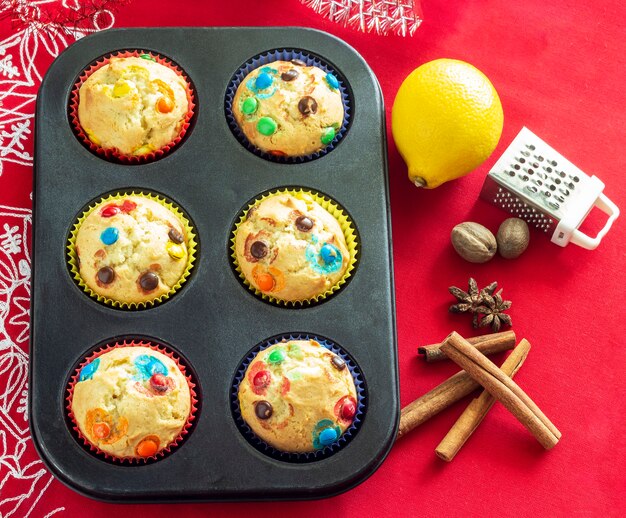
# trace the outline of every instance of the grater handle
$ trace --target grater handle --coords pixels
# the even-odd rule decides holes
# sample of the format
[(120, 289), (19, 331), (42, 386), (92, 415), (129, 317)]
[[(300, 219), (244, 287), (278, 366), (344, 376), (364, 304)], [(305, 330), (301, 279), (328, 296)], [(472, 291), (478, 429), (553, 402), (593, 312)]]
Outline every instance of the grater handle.
[(591, 250), (596, 249), (602, 239), (610, 229), (614, 221), (616, 220), (620, 213), (619, 208), (607, 197), (603, 194), (600, 194), (594, 205), (608, 215), (610, 215), (605, 225), (594, 239), (580, 231), (576, 230), (573, 231), (570, 241), (584, 248)]

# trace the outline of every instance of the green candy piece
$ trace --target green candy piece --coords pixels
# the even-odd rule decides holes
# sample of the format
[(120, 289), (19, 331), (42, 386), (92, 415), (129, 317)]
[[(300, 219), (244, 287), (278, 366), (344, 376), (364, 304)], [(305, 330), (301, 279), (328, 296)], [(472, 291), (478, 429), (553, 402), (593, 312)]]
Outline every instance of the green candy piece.
[(148, 54), (141, 54), (139, 57), (143, 59), (148, 60), (155, 62), (157, 61), (154, 58)]
[(331, 143), (335, 137), (336, 133), (335, 129), (332, 127), (328, 127), (324, 129), (322, 134), (321, 139), (322, 144), (327, 145)]
[(241, 111), (246, 115), (250, 115), (255, 113), (258, 107), (258, 100), (254, 97), (248, 97), (243, 103), (241, 107)]
[(268, 117), (261, 117), (257, 124), (257, 128), (260, 133), (266, 136), (269, 136), (275, 133), (277, 129), (277, 124), (272, 118)]
[(268, 362), (274, 364), (278, 364), (282, 362), (285, 358), (285, 354), (283, 350), (279, 348), (276, 348), (268, 357)]

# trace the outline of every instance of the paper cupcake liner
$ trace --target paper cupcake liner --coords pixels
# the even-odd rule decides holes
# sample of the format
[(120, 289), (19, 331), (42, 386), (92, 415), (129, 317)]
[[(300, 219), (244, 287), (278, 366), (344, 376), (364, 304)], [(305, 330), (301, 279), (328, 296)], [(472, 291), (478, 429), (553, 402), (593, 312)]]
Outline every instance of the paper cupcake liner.
[[(89, 205), (88, 209), (84, 210), (73, 225), (68, 238), (67, 246), (68, 266), (73, 279), (84, 292), (97, 301), (108, 306), (121, 309), (136, 310), (150, 308), (165, 301), (175, 294), (187, 280), (191, 273), (195, 262), (197, 249), (196, 235), (190, 222), (180, 209), (171, 202), (163, 197), (149, 192), (137, 191), (132, 190), (127, 192), (119, 192), (115, 194), (110, 194)], [(174, 213), (184, 226), (188, 240), (187, 245), (187, 266), (176, 284), (166, 293), (152, 300), (138, 303), (133, 302), (129, 303), (115, 300), (96, 293), (85, 283), (80, 273), (78, 258), (75, 253), (77, 232), (87, 216), (103, 205), (127, 196), (138, 196), (147, 198), (157, 202)]]
[[(163, 157), (179, 144), (189, 129), (195, 112), (195, 96), (191, 81), (181, 67), (169, 59), (149, 51), (131, 50), (113, 52), (100, 58), (90, 65), (81, 73), (70, 94), (68, 114), (71, 125), (77, 138), (91, 151), (95, 154), (110, 161), (119, 162), (125, 164), (136, 165), (154, 161)], [(150, 153), (136, 156), (129, 156), (121, 154), (115, 149), (105, 149), (92, 142), (82, 127), (78, 118), (79, 90), (90, 75), (108, 63), (111, 57), (119, 58), (136, 57), (148, 56), (154, 61), (171, 69), (185, 81), (188, 104), (188, 111), (184, 119), (177, 137), (161, 148)]]
[[(240, 213), (231, 232), (230, 246), (232, 266), (242, 284), (259, 298), (269, 303), (283, 307), (302, 308), (321, 303), (341, 290), (352, 277), (358, 264), (358, 235), (355, 225), (345, 210), (338, 203), (327, 196), (305, 188), (291, 187), (273, 189), (261, 194), (248, 204)], [(303, 195), (308, 195), (335, 218), (338, 222), (343, 232), (350, 257), (347, 269), (341, 279), (326, 291), (312, 298), (296, 301), (287, 301), (276, 298), (255, 288), (247, 279), (240, 268), (237, 257), (235, 240), (237, 232), (242, 223), (245, 222), (248, 213), (252, 208), (268, 198), (278, 194), (290, 194), (296, 197)]]
[[(198, 398), (195, 390), (196, 384), (193, 380), (192, 375), (187, 373), (185, 367), (177, 356), (163, 345), (141, 340), (137, 341), (130, 339), (106, 344), (98, 348), (84, 359), (75, 370), (68, 383), (66, 401), (67, 418), (71, 428), (75, 433), (78, 439), (88, 450), (99, 458), (124, 465), (145, 464), (159, 460), (172, 453), (188, 435), (197, 415), (198, 409)], [(81, 369), (93, 360), (118, 347), (144, 347), (168, 356), (174, 361), (187, 381), (189, 387), (191, 403), (189, 415), (179, 435), (165, 448), (159, 451), (152, 456), (143, 458), (131, 457), (118, 457), (102, 450), (92, 443), (80, 430), (72, 410), (72, 401), (74, 390), (79, 378)]]
[[(233, 380), (230, 400), (233, 417), (238, 428), (247, 441), (260, 452), (277, 460), (294, 463), (306, 463), (325, 459), (339, 451), (352, 441), (358, 432), (365, 417), (367, 405), (367, 393), (365, 381), (360, 369), (352, 357), (342, 348), (330, 339), (313, 334), (305, 333), (287, 333), (272, 337), (255, 346), (244, 358), (238, 368)], [(254, 434), (241, 415), (238, 397), (239, 385), (244, 378), (247, 369), (258, 353), (279, 342), (292, 340), (315, 340), (321, 345), (342, 358), (345, 362), (353, 377), (357, 396), (357, 411), (352, 423), (334, 443), (314, 452), (300, 453), (284, 452), (271, 446)]]
[[(334, 149), (342, 140), (350, 127), (352, 114), (352, 100), (347, 81), (338, 71), (327, 62), (321, 58), (304, 50), (296, 49), (276, 49), (262, 53), (251, 58), (242, 65), (232, 77), (227, 87), (225, 99), (225, 113), (228, 124), (233, 134), (242, 145), (257, 156), (273, 162), (292, 164), (303, 163), (320, 158)], [(240, 128), (233, 114), (232, 105), (237, 89), (244, 78), (251, 72), (259, 67), (278, 60), (289, 61), (295, 59), (300, 59), (308, 66), (314, 66), (334, 75), (338, 79), (344, 110), (344, 117), (341, 126), (332, 142), (317, 152), (312, 154), (294, 157), (278, 156), (260, 150), (249, 141)]]

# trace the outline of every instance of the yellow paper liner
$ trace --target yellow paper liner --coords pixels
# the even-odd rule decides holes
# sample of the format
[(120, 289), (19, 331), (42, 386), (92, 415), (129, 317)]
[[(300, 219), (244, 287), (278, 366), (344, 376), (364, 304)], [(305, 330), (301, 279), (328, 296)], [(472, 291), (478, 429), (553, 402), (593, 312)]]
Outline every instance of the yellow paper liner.
[[(196, 240), (196, 235), (189, 221), (177, 207), (163, 197), (147, 192), (130, 191), (117, 194), (111, 194), (92, 205), (79, 216), (71, 230), (67, 246), (68, 263), (73, 279), (90, 297), (95, 299), (99, 302), (115, 308), (136, 310), (152, 307), (163, 302), (176, 293), (186, 281), (190, 274), (195, 262), (197, 245)], [(87, 216), (105, 204), (128, 197), (134, 196), (147, 198), (156, 202), (173, 212), (183, 225), (187, 236), (187, 266), (175, 285), (166, 293), (150, 301), (138, 302), (127, 302), (115, 300), (99, 294), (92, 290), (84, 281), (81, 275), (75, 250), (76, 239), (78, 231)]]
[[(302, 307), (319, 303), (342, 288), (354, 272), (357, 264), (358, 247), (356, 229), (353, 223), (344, 210), (334, 201), (323, 195), (309, 189), (301, 188), (280, 188), (264, 194), (257, 198), (244, 209), (232, 232), (231, 240), (231, 259), (238, 275), (246, 287), (258, 297), (273, 304), (289, 307)], [(238, 263), (235, 241), (237, 232), (241, 224), (246, 220), (248, 212), (263, 201), (278, 194), (290, 194), (297, 198), (307, 195), (333, 216), (338, 222), (343, 232), (350, 257), (348, 266), (341, 279), (325, 292), (310, 298), (296, 301), (287, 301), (274, 297), (255, 288), (244, 275)]]
[[(81, 362), (71, 378), (67, 388), (66, 405), (67, 414), (79, 439), (88, 447), (90, 451), (111, 461), (122, 463), (145, 463), (162, 458), (171, 453), (173, 449), (179, 445), (188, 433), (196, 417), (198, 401), (194, 383), (191, 375), (186, 373), (186, 368), (180, 362), (177, 356), (165, 347), (146, 341), (126, 340), (105, 345), (99, 348), (88, 356)], [(158, 352), (165, 355), (173, 360), (187, 381), (190, 393), (190, 410), (187, 419), (178, 436), (171, 441), (167, 446), (149, 457), (118, 457), (102, 450), (94, 444), (81, 432), (72, 410), (72, 401), (75, 387), (78, 382), (81, 370), (87, 364), (106, 353), (118, 347), (144, 347)]]
[[(81, 73), (70, 94), (69, 113), (69, 119), (76, 135), (92, 152), (106, 159), (114, 159), (120, 162), (130, 164), (142, 164), (161, 158), (170, 152), (182, 139), (188, 130), (194, 113), (195, 105), (194, 101), (195, 97), (189, 78), (179, 66), (170, 60), (152, 52), (137, 50), (131, 50), (114, 52), (98, 60), (93, 64), (89, 66)], [(172, 141), (161, 148), (145, 154), (131, 156), (120, 153), (116, 148), (103, 148), (91, 141), (80, 123), (78, 115), (79, 91), (84, 82), (96, 71), (109, 63), (110, 58), (140, 57), (142, 55), (149, 55), (156, 62), (171, 69), (185, 81), (188, 105), (188, 109), (177, 136)]]

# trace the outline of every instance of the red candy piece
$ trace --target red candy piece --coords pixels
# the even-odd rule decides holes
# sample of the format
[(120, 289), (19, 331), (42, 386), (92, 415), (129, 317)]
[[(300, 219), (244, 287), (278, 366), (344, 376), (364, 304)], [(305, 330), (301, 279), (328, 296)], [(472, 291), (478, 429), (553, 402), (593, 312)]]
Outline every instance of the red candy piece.
[(353, 419), (356, 413), (356, 403), (351, 397), (347, 397), (344, 401), (341, 407), (341, 416), (343, 420), (349, 421)]
[(103, 208), (100, 213), (101, 217), (107, 218), (111, 217), (119, 213), (121, 209), (117, 206), (113, 204), (109, 204), (104, 207)]
[(134, 202), (129, 200), (124, 200), (121, 207), (122, 212), (127, 213), (128, 213), (134, 210), (137, 206), (138, 205)]
[(160, 393), (163, 393), (167, 391), (169, 387), (168, 378), (160, 373), (154, 373), (150, 378), (150, 385), (153, 390)]
[(270, 385), (271, 379), (271, 375), (269, 371), (260, 371), (254, 376), (253, 380), (253, 384), (256, 389), (263, 389)]

